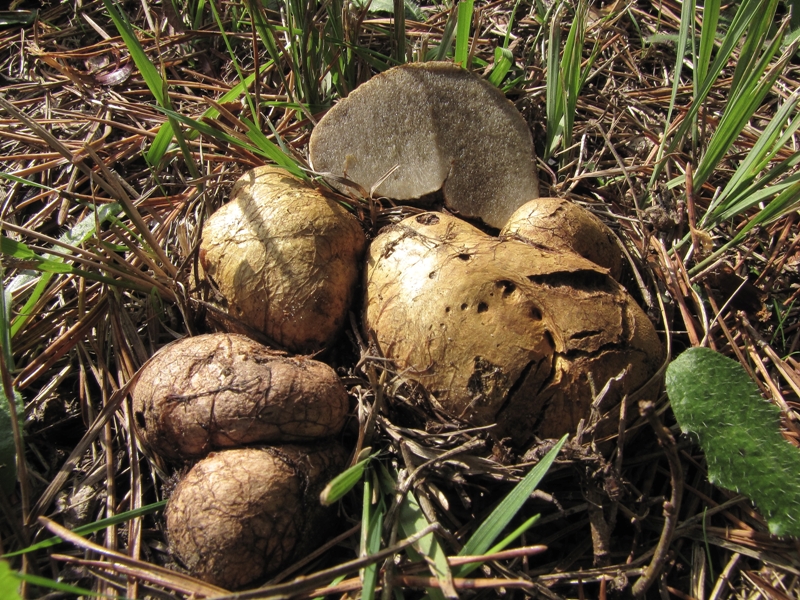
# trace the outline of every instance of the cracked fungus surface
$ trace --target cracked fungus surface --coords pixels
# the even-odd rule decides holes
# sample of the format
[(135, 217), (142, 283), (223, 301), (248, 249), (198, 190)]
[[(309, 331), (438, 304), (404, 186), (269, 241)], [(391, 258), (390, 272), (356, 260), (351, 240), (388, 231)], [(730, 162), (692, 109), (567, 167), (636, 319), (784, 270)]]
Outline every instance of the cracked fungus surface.
[[(487, 224), (499, 229), (518, 206), (539, 196), (532, 139), (527, 123), (516, 109), (497, 88), (478, 77), (450, 63), (429, 62), (399, 66), (378, 75), (359, 87), (327, 113), (313, 131), (309, 144), (310, 159), (315, 170), (347, 178), (369, 191), (381, 181), (374, 194), (398, 200), (416, 199), (442, 189), (447, 206), (464, 216), (481, 218)], [(349, 188), (332, 177), (329, 182), (345, 194)]]
[(142, 370), (133, 392), (134, 417), (140, 436), (147, 445), (160, 455), (175, 460), (198, 458), (213, 450), (258, 442), (295, 442), (315, 440), (337, 434), (344, 425), (349, 405), (346, 391), (334, 370), (326, 364), (302, 357), (288, 357), (238, 334), (210, 334), (180, 340), (164, 348)]
[(329, 344), (343, 325), (359, 274), (365, 239), (360, 224), (340, 205), (277, 167), (261, 167), (244, 175), (235, 185), (229, 202), (214, 213), (204, 226), (200, 249), (201, 263), (204, 273), (217, 287), (227, 303), (229, 312), (246, 325), (262, 332), (280, 345), (294, 352), (313, 352)]
[(475, 425), (498, 423), (499, 432), (522, 446), (533, 435), (552, 438), (575, 429), (579, 420), (589, 415), (593, 388), (628, 368), (620, 395), (640, 388), (657, 370), (663, 355), (660, 343), (650, 320), (606, 270), (575, 254), (544, 250), (517, 240), (492, 238), (460, 220), (443, 214), (428, 213), (407, 219), (379, 236), (369, 247), (366, 277), (365, 326), (374, 331), (384, 355), (396, 361), (404, 375), (423, 384), (446, 411)]
[(500, 232), (501, 237), (512, 236), (545, 249), (577, 254), (608, 270), (613, 279), (619, 281), (622, 270), (622, 258), (620, 248), (611, 230), (596, 216), (582, 207), (564, 198), (540, 198), (522, 206), (513, 214)]
[(329, 510), (320, 506), (318, 493), (344, 463), (346, 453), (337, 445), (303, 447), (287, 445), (276, 448), (252, 448), (227, 450), (213, 454), (198, 463), (178, 485), (170, 500), (166, 513), (170, 546), (189, 571), (197, 577), (229, 589), (239, 588), (284, 566), (295, 557), (307, 552), (330, 528)]

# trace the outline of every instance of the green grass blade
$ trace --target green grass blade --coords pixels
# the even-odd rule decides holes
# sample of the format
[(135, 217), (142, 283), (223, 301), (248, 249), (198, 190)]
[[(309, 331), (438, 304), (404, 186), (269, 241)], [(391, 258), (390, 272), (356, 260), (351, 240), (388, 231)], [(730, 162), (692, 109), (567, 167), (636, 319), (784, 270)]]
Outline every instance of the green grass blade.
[[(59, 237), (59, 241), (76, 246), (82, 244), (95, 235), (97, 225), (102, 224), (107, 220), (116, 216), (122, 211), (121, 206), (116, 202), (95, 207), (94, 213), (85, 218)], [(11, 336), (16, 335), (25, 325), (32, 316), (31, 311), (46, 290), (52, 275), (48, 273), (37, 275), (22, 274), (15, 277), (8, 287), (9, 294), (27, 285), (38, 277), (39, 279), (32, 293), (11, 323)], [(57, 261), (64, 261), (61, 257), (46, 255), (44, 257)], [(62, 253), (72, 253), (69, 249), (61, 248)]]
[(565, 96), (563, 122), (564, 120), (562, 147), (566, 148), (572, 145), (572, 134), (578, 99), (583, 78), (581, 67), (585, 33), (586, 18), (588, 13), (588, 4), (585, 0), (581, 0), (577, 6), (573, 20), (565, 45), (561, 65), (560, 75), (564, 77), (563, 87)]
[(477, 529), (459, 553), (460, 556), (484, 554), (492, 545), (526, 502), (530, 495), (536, 488), (552, 465), (567, 438), (566, 434), (529, 473), (514, 488), (501, 502), (497, 507)]
[[(662, 137), (656, 157), (654, 169), (650, 181), (650, 188), (654, 185), (664, 163), (662, 159), (666, 153), (668, 137), (667, 132), (670, 127), (681, 80), (681, 75), (686, 54), (686, 48), (693, 29), (693, 21), (696, 9), (695, 0), (683, 0), (682, 5), (679, 30), (677, 40), (675, 71), (672, 75), (673, 84), (665, 122), (666, 128)], [(695, 97), (699, 97), (699, 83), (695, 90)]]
[[(73, 532), (81, 536), (85, 536), (115, 525), (121, 524), (136, 518), (157, 512), (166, 506), (167, 502), (165, 499), (139, 508), (123, 512), (108, 518), (101, 519), (92, 523), (75, 528)], [(54, 536), (20, 550), (4, 554), (0, 558), (8, 558), (44, 549), (55, 546), (63, 542), (60, 537)]]
[(250, 145), (235, 137), (218, 130), (206, 124), (171, 110), (160, 108), (159, 110), (191, 128), (197, 130), (202, 134), (228, 144), (242, 148), (252, 153), (260, 156), (282, 167), (299, 178), (307, 179), (305, 172), (299, 168), (295, 161), (284, 153), (280, 148), (266, 138), (266, 143), (262, 146)]
[(320, 502), (326, 506), (333, 504), (343, 497), (362, 479), (365, 470), (374, 455), (372, 455), (358, 462), (338, 475), (326, 485), (320, 495)]
[(751, 87), (752, 79), (758, 79), (765, 70), (765, 65), (761, 64), (762, 49), (767, 43), (769, 32), (774, 20), (777, 7), (777, 0), (767, 0), (762, 6), (762, 13), (749, 23), (743, 45), (738, 54), (729, 94), (729, 99), (738, 99), (741, 95), (746, 94), (746, 88)]
[(171, 121), (168, 120), (160, 126), (155, 138), (154, 138), (145, 154), (145, 159), (150, 166), (156, 169), (159, 169), (166, 154), (171, 144), (174, 137), (174, 133)]
[[(372, 498), (377, 486), (373, 485), (369, 472), (364, 482), (361, 539), (361, 557), (371, 556), (380, 550), (382, 529), (385, 510), (385, 505), (381, 496), (373, 511)], [(362, 587), (361, 594), (362, 600), (373, 600), (375, 596), (375, 590), (378, 580), (378, 563), (373, 563), (362, 570)]]
[[(264, 10), (258, 0), (244, 0), (253, 21), (253, 25), (269, 55), (273, 63), (281, 65), (284, 54), (278, 47), (276, 42), (275, 29), (264, 14)], [(276, 69), (277, 73), (285, 90), (292, 100), (296, 101), (293, 94), (293, 90), (288, 81), (284, 73), (283, 69)], [(294, 71), (294, 65), (290, 62), (289, 67)]]
[(451, 11), (445, 26), (439, 46), (432, 50), (431, 55), (435, 61), (443, 61), (449, 54), (456, 28), (456, 24), (458, 20), (456, 11)]
[[(414, 545), (415, 550), (426, 558), (429, 567), (439, 582), (440, 588), (427, 588), (428, 595), (434, 600), (441, 600), (446, 597), (451, 597), (455, 592), (452, 580), (452, 574), (444, 551), (433, 533), (425, 536)], [(409, 490), (400, 508), (399, 523), (406, 537), (413, 535), (428, 526), (429, 524), (413, 494)]]
[(488, 79), (489, 82), (497, 87), (501, 86), (508, 73), (513, 65), (513, 53), (506, 48), (496, 47), (494, 53), (494, 66)]
[(497, 87), (501, 87), (503, 81), (514, 63), (514, 58), (513, 53), (508, 50), (512, 28), (521, 0), (517, 0), (510, 14), (502, 47), (495, 48), (494, 53), (494, 66), (488, 79), (488, 81)]
[(455, 63), (466, 69), (470, 69), (469, 60), (470, 35), (474, 6), (474, 0), (460, 0), (458, 4), (457, 26), (456, 30)]
[(721, 0), (705, 0), (703, 5), (702, 22), (702, 27), (698, 55), (694, 65), (695, 79), (695, 91), (699, 88), (700, 82), (704, 81), (708, 72), (715, 41), (719, 19)]
[[(16, 449), (14, 437), (14, 428), (11, 415), (11, 405), (1, 385), (0, 387), (0, 488), (7, 497), (13, 494), (16, 487), (17, 479)], [(16, 406), (24, 406), (21, 396), (16, 396), (19, 392), (15, 392)]]
[(61, 193), (60, 190), (20, 177), (10, 173), (0, 172), (0, 178), (4, 179), (32, 187), (55, 193)]
[(11, 327), (10, 308), (12, 304), (12, 294), (6, 287), (4, 281), (5, 274), (3, 265), (0, 262), (0, 350), (3, 354), (6, 366), (9, 370), (13, 370), (14, 366), (11, 337)]
[[(217, 100), (217, 104), (223, 104), (234, 101), (244, 94), (253, 84), (256, 78), (256, 74), (252, 73), (234, 86)], [(210, 107), (203, 112), (201, 118), (217, 118), (220, 112), (214, 107)], [(270, 60), (260, 66), (259, 71), (259, 75), (267, 69), (271, 67), (274, 63)], [(186, 135), (187, 139), (193, 140), (199, 135), (199, 131), (193, 130)]]
[(538, 514), (529, 518), (499, 542), (490, 548), (487, 552), (487, 554), (491, 554), (502, 551), (529, 529), (542, 517)]
[[(760, 81), (754, 77), (745, 83), (741, 94), (734, 99), (730, 99), (715, 131), (702, 158), (698, 164), (694, 176), (694, 185), (698, 189), (704, 184), (739, 137), (744, 127), (748, 124), (781, 73), (785, 63), (781, 61), (763, 77)], [(778, 50), (781, 37), (777, 36), (767, 52)]]
[(543, 159), (548, 160), (554, 153), (560, 142), (563, 132), (564, 98), (563, 79), (559, 76), (561, 27), (561, 4), (559, 4), (554, 13), (549, 23), (550, 30), (548, 38), (547, 53), (546, 110), (546, 143)]
[(165, 82), (162, 76), (147, 56), (133, 30), (126, 13), (112, 0), (102, 0), (122, 39), (131, 55), (135, 65), (140, 72), (152, 95), (161, 106), (168, 106), (170, 102), (164, 88)]
[[(704, 104), (709, 93), (724, 67), (728, 64), (734, 49), (739, 43), (745, 31), (754, 18), (758, 17), (771, 0), (742, 0), (729, 28), (724, 37), (716, 56), (704, 80), (692, 101), (677, 130), (670, 140), (665, 143), (666, 137), (663, 138), (651, 178), (650, 185), (654, 185), (665, 165), (663, 157), (672, 153), (684, 140), (688, 131), (695, 124), (700, 107)], [(692, 14), (682, 19), (681, 31), (679, 37), (679, 43), (682, 36), (690, 31), (688, 24), (693, 17), (693, 9)], [(674, 76), (674, 85), (677, 90), (683, 58), (679, 55), (676, 65), (676, 72)], [(685, 33), (683, 20), (687, 21)]]
[[(765, 177), (761, 178), (737, 196), (728, 199), (725, 205), (720, 206), (706, 226), (708, 228), (725, 221), (736, 217), (757, 206), (762, 203), (769, 203), (770, 199), (777, 196), (800, 180), (800, 174), (796, 174), (781, 180), (778, 184), (768, 185), (765, 180), (772, 178)], [(800, 161), (800, 155), (794, 157), (791, 161), (795, 167)]]
[(96, 592), (83, 588), (60, 582), (39, 576), (14, 572), (12, 576), (17, 579), (42, 588), (50, 589), (69, 594), (103, 598), (120, 598), (117, 596), (110, 596)]
[(749, 232), (756, 226), (768, 224), (797, 209), (800, 205), (800, 176), (797, 179), (793, 178), (793, 184), (783, 186), (782, 191), (776, 196), (762, 209), (757, 212), (737, 234), (736, 236), (713, 253), (707, 258), (690, 270), (689, 275), (696, 274), (715, 261), (729, 249), (736, 246), (746, 239)]
[[(710, 205), (700, 225), (705, 226), (718, 222), (719, 213), (727, 210), (731, 198), (736, 198), (753, 183), (760, 172), (764, 170), (780, 149), (791, 140), (800, 125), (800, 112), (792, 117), (792, 113), (800, 101), (800, 93), (795, 93), (781, 105), (745, 158), (739, 165), (720, 194)], [(780, 165), (770, 170), (780, 169)], [(788, 126), (783, 126), (788, 122)]]
[(405, 18), (406, 4), (404, 0), (393, 0), (392, 13), (393, 11), (393, 22), (394, 58), (400, 65), (406, 61), (406, 29)]
[(53, 273), (70, 274), (90, 280), (100, 282), (115, 287), (123, 287), (149, 293), (151, 289), (125, 279), (116, 279), (80, 269), (62, 262), (44, 258), (37, 254), (23, 243), (0, 235), (0, 253), (26, 263), (26, 267), (46, 273)]
[[(162, 108), (171, 108), (171, 102), (168, 94), (166, 81), (158, 70), (148, 57), (135, 34), (126, 13), (111, 0), (103, 0), (104, 5), (128, 50), (137, 68), (140, 72), (151, 93)], [(191, 153), (180, 129), (171, 118), (169, 124), (174, 138), (177, 142), (181, 150), (190, 173), (195, 179), (200, 179), (200, 175)], [(163, 137), (168, 136), (165, 131), (156, 151), (147, 152), (147, 158), (150, 166), (158, 166), (163, 158), (163, 154), (159, 155), (158, 152), (165, 149)]]

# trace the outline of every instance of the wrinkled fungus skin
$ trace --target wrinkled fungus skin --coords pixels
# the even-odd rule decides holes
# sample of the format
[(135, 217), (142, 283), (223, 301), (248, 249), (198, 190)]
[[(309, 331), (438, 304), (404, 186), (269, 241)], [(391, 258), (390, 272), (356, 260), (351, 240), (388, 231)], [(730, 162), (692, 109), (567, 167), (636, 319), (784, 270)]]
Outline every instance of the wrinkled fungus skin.
[(338, 444), (315, 447), (286, 446), (226, 450), (210, 455), (195, 465), (179, 484), (170, 498), (166, 511), (167, 534), (172, 551), (195, 577), (227, 589), (237, 589), (280, 569), (318, 545), (331, 528), (330, 510), (320, 505), (319, 495), (326, 483), (341, 470), (345, 462), (345, 452)]
[(166, 346), (143, 367), (133, 391), (134, 420), (141, 440), (157, 454), (174, 461), (200, 458), (213, 450), (260, 442), (267, 443), (313, 441), (339, 433), (344, 425), (349, 406), (346, 390), (333, 369), (324, 363), (302, 357), (289, 357), (259, 344), (241, 335), (220, 333), (185, 338)]
[(263, 166), (248, 172), (234, 185), (230, 201), (211, 216), (204, 226), (199, 254), (202, 270), (224, 297), (231, 315), (249, 327), (261, 332), (290, 352), (309, 353), (323, 349), (332, 342), (344, 324), (360, 273), (365, 237), (359, 222), (339, 204), (277, 167)]
[(659, 369), (664, 353), (652, 323), (624, 289), (602, 268), (576, 254), (546, 250), (518, 240), (493, 238), (454, 217), (438, 213), (425, 213), (407, 219), (381, 233), (369, 246), (365, 291), (365, 327), (374, 332), (383, 354), (396, 362), (401, 374), (424, 385), (445, 411), (474, 425), (497, 424), (498, 434), (509, 436), (520, 447), (537, 437), (550, 439), (575, 430), (580, 420), (589, 417), (593, 384), (598, 392), (609, 379), (628, 369), (627, 374), (605, 399), (604, 409), (642, 387)]
[(548, 250), (578, 254), (600, 266), (608, 269), (610, 274), (618, 282), (622, 272), (622, 255), (613, 233), (600, 219), (586, 209), (563, 198), (540, 198), (525, 204), (514, 212), (500, 233), (500, 237), (513, 237)]

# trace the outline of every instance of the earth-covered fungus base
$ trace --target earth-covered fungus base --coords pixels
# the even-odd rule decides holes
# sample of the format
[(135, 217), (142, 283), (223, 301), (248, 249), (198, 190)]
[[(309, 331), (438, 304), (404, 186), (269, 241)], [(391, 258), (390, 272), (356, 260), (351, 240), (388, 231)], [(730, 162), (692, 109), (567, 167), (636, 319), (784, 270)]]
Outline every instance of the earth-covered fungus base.
[(345, 452), (339, 445), (331, 444), (316, 447), (290, 446), (226, 450), (209, 456), (197, 464), (179, 484), (172, 496), (166, 512), (170, 546), (189, 571), (199, 578), (228, 589), (239, 588), (283, 567), (293, 558), (308, 553), (331, 529), (330, 510), (320, 505), (318, 496), (327, 482), (340, 471), (345, 462)]

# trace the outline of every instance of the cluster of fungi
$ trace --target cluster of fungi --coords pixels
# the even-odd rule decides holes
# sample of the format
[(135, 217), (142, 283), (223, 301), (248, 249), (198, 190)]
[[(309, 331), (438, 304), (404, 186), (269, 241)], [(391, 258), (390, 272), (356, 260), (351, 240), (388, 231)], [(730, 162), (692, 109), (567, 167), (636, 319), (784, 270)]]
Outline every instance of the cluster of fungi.
[(219, 293), (231, 320), (276, 342), (282, 350), (270, 349), (236, 332), (187, 337), (166, 347), (143, 367), (133, 392), (138, 435), (151, 453), (178, 464), (193, 464), (170, 498), (166, 520), (171, 549), (192, 574), (226, 588), (239, 588), (277, 570), (307, 550), (330, 520), (318, 500), (320, 489), (346, 465), (347, 453), (338, 440), (350, 409), (347, 391), (332, 368), (307, 356), (328, 348), (341, 332), (351, 310), (361, 313), (363, 329), (406, 378), (421, 385), (443, 412), (474, 426), (495, 425), (495, 432), (518, 447), (573, 431), (589, 413), (597, 389), (616, 376), (621, 382), (602, 400), (609, 416), (624, 397), (654, 384), (664, 353), (652, 323), (618, 280), (623, 267), (618, 242), (608, 228), (590, 212), (561, 198), (539, 198), (533, 145), (526, 121), (496, 88), (461, 68), (444, 62), (398, 66), (368, 81), (331, 109), (314, 129), (309, 144), (309, 163), (338, 190), (422, 203), (437, 197), (445, 210), (418, 213), (385, 228), (368, 244), (360, 222), (333, 198), (276, 167), (264, 166), (247, 173), (235, 184), (229, 201), (204, 224), (199, 263), (202, 274)]

